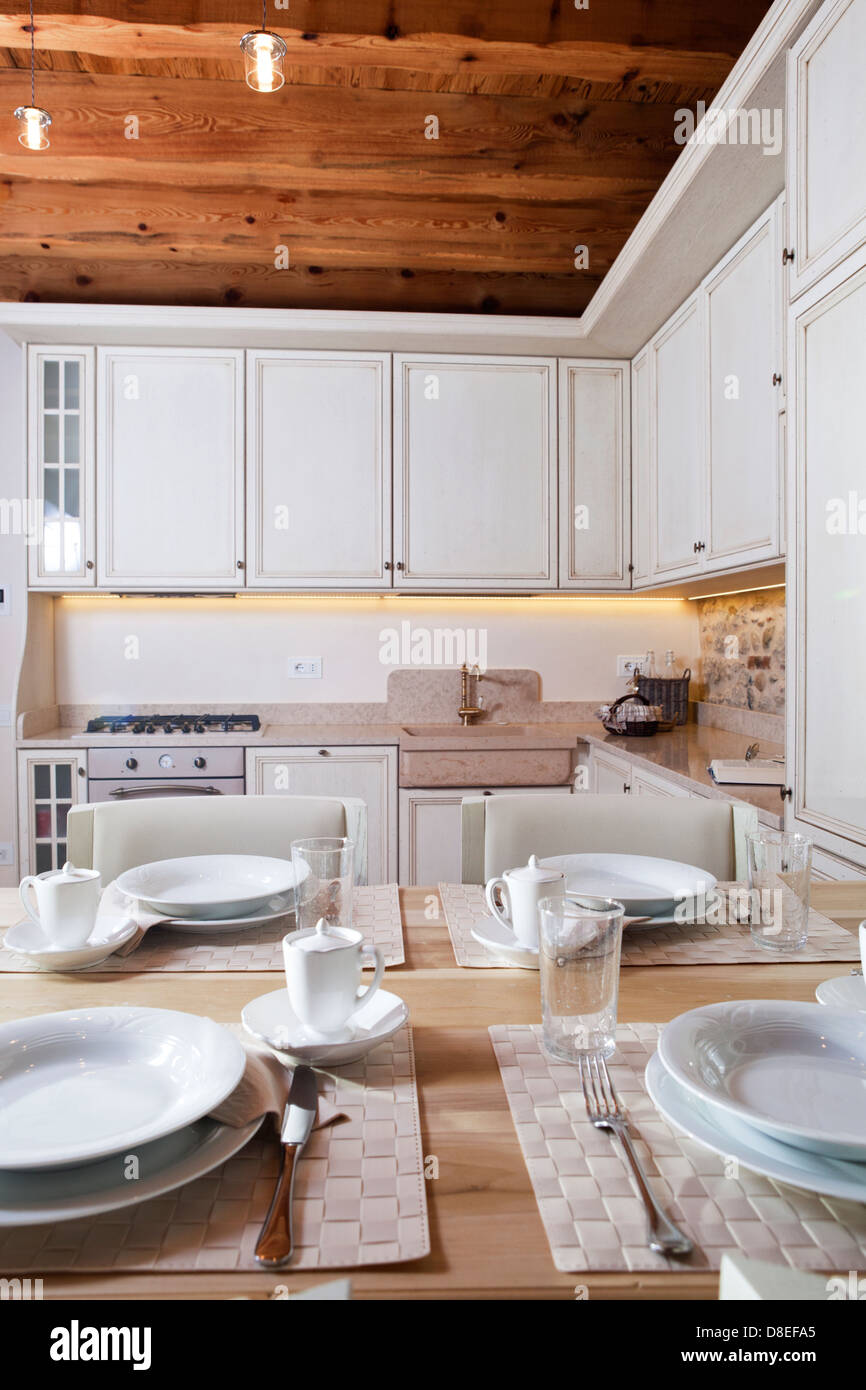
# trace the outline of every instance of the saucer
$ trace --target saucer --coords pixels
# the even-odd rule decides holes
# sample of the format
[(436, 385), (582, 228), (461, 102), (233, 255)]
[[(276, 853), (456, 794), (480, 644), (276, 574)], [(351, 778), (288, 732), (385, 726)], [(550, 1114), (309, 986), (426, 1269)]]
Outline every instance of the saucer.
[(513, 932), (497, 918), (491, 915), (484, 918), (475, 924), (471, 932), (473, 938), (492, 954), (517, 967), (534, 970), (539, 970), (539, 957), (538, 948), (529, 946), (519, 941)]
[(350, 1022), (351, 1036), (345, 1041), (323, 1041), (310, 1034), (294, 1013), (289, 1002), (288, 991), (284, 988), (258, 997), (244, 1007), (241, 1017), (244, 1028), (254, 1037), (263, 1042), (280, 1055), (311, 1066), (334, 1067), (359, 1060), (391, 1036), (408, 1020), (409, 1012), (405, 1003), (395, 994), (380, 988), (369, 1002), (362, 1007)]
[(87, 969), (102, 962), (134, 935), (138, 928), (134, 920), (126, 914), (100, 913), (88, 941), (83, 946), (71, 947), (54, 945), (49, 941), (40, 925), (32, 919), (27, 919), (6, 930), (4, 940), (5, 946), (28, 960), (42, 970), (69, 972)]
[(816, 997), (822, 1005), (854, 1011), (866, 1011), (866, 981), (862, 975), (850, 975), (831, 978), (820, 983), (816, 990)]

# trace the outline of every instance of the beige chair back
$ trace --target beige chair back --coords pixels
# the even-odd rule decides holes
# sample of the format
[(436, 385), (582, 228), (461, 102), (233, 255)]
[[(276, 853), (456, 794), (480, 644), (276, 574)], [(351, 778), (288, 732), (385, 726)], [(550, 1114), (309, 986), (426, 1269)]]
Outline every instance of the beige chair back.
[(68, 817), (67, 852), (70, 861), (80, 867), (99, 869), (104, 886), (130, 867), (170, 858), (217, 853), (253, 854), (291, 859), (290, 845), (293, 839), (321, 836), (348, 836), (355, 844), (355, 875), (357, 883), (366, 883), (367, 851), (366, 839), (367, 805), (357, 798), (281, 796), (164, 797), (121, 803), (95, 803), (72, 807)]
[(462, 799), (463, 882), (479, 884), (509, 868), (526, 863), (531, 853), (542, 857), (572, 853), (626, 853), (665, 858), (696, 865), (723, 881), (746, 878), (745, 835), (758, 824), (757, 811), (749, 806), (715, 799), (651, 797), (578, 793), (568, 797), (557, 795), (506, 795)]

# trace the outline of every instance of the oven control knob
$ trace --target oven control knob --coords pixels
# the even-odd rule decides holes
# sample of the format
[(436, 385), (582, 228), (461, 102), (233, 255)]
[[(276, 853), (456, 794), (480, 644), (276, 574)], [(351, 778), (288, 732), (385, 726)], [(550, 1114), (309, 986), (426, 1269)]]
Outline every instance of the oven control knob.
[(206, 760), (203, 756), (198, 756), (194, 758), (194, 766), (198, 769), (202, 769), (206, 767)]
[(151, 724), (147, 724), (144, 730), (145, 733), (150, 734), (154, 733), (154, 726)]
[(126, 768), (133, 770), (138, 767), (138, 760), (134, 757), (129, 757), (125, 763)]
[(162, 754), (159, 759), (159, 766), (162, 768), (167, 769), (174, 766), (174, 759), (168, 754)]

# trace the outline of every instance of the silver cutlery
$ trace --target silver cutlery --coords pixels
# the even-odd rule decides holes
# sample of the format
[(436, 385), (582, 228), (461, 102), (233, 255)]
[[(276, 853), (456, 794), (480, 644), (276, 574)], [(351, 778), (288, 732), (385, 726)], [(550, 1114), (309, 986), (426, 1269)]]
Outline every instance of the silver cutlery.
[(579, 1071), (588, 1117), (594, 1127), (609, 1131), (618, 1138), (630, 1163), (636, 1184), (647, 1214), (647, 1242), (650, 1249), (659, 1254), (678, 1257), (688, 1255), (692, 1250), (692, 1243), (670, 1220), (662, 1210), (652, 1192), (642, 1165), (630, 1136), (627, 1119), (619, 1101), (604, 1058), (597, 1053), (578, 1058)]
[(255, 1261), (264, 1268), (277, 1269), (287, 1264), (293, 1256), (292, 1208), (294, 1180), (298, 1157), (307, 1141), (316, 1119), (318, 1104), (317, 1086), (315, 1074), (308, 1066), (299, 1066), (295, 1069), (283, 1117), (281, 1136), (283, 1147), (283, 1163), (268, 1212), (261, 1230), (255, 1250)]

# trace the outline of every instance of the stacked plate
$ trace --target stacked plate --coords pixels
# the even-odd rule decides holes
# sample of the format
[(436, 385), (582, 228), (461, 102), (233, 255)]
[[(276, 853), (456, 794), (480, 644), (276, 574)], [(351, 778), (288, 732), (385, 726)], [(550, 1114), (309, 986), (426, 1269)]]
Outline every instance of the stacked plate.
[(717, 880), (712, 874), (696, 866), (654, 857), (618, 854), (582, 853), (550, 857), (539, 861), (542, 866), (558, 869), (566, 875), (566, 892), (584, 896), (613, 899), (624, 904), (626, 919), (636, 919), (626, 924), (629, 930), (652, 928), (691, 921), (714, 900)]
[(91, 1008), (20, 1019), (0, 1026), (0, 1108), (5, 1122), (0, 1133), (0, 1228), (88, 1216), (133, 1204), (174, 1189), (222, 1163), (251, 1139), (261, 1121), (236, 1129), (206, 1117), (235, 1089), (243, 1073), (246, 1053), (238, 1039), (211, 1020), (171, 1010), (124, 1006)]
[(649, 1095), (664, 1118), (701, 1144), (765, 1176), (818, 1193), (866, 1202), (866, 1016), (808, 1003), (758, 1000), (720, 1003), (693, 1010), (668, 1023), (645, 1073)]
[(203, 855), (154, 862), (130, 869), (118, 876), (116, 886), (125, 895), (165, 918), (165, 926), (185, 931), (210, 934), (252, 927), (276, 919), (294, 909), (295, 869), (290, 861), (269, 857), (246, 855)]

